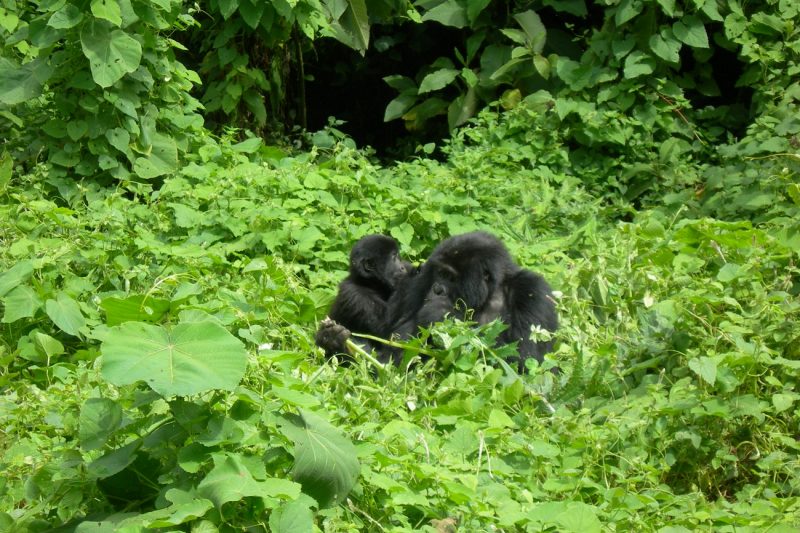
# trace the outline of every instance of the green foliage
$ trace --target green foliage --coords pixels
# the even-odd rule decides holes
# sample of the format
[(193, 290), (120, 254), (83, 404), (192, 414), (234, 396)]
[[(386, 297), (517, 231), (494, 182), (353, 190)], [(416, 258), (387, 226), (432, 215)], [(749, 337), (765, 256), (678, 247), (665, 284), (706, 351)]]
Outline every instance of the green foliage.
[[(609, 2), (592, 7), (603, 22), (581, 54), (550, 53), (548, 78), (541, 58), (559, 34), (545, 18), (549, 8), (573, 17), (591, 17), (582, 1), (548, 1), (514, 10), (480, 40), (473, 32), (497, 6), (487, 1), (423, 1), (405, 14), (415, 23), (446, 24), (465, 30), (469, 64), (480, 64), (483, 75), (507, 67), (487, 88), (511, 88), (500, 100), (505, 113), (474, 107), (473, 121), (427, 157), (380, 167), (335, 127), (305, 137), (310, 150), (297, 154), (255, 138), (213, 137), (195, 126), (189, 76), (175, 60), (167, 33), (194, 22), (177, 4), (133, 2), (4, 4), (0, 11), (4, 42), (0, 68), (0, 117), (9, 132), (0, 160), (0, 471), (0, 527), (11, 532), (61, 528), (302, 531), (482, 531), (496, 529), (523, 531), (794, 531), (800, 521), (798, 421), (800, 353), (798, 263), (800, 206), (797, 101), (797, 6), (788, 1), (679, 3), (666, 0)], [(501, 323), (478, 327), (446, 320), (404, 344), (408, 366), (380, 368), (363, 358), (342, 366), (313, 346), (313, 334), (346, 271), (351, 243), (368, 232), (394, 235), (406, 258), (419, 262), (446, 236), (480, 228), (500, 235), (519, 263), (543, 274), (554, 287), (560, 319), (555, 352), (521, 376), (505, 362), (515, 347), (493, 348)], [(406, 5), (352, 2), (247, 4), (245, 0), (217, 5), (225, 23), (263, 27), (269, 10), (284, 9), (273, 19), (277, 48), (294, 39), (295, 28), (367, 47), (365, 13), (389, 19)], [(707, 53), (733, 49), (745, 67), (740, 83), (753, 89), (752, 109), (733, 118), (741, 100), (699, 107), (692, 100), (712, 86)], [(445, 55), (417, 78), (389, 78), (415, 102), (442, 97), (471, 76)], [(108, 174), (128, 181), (123, 188), (101, 186)], [(512, 86), (523, 77), (551, 84)], [(47, 148), (47, 162), (24, 157)], [(491, 70), (481, 58), (500, 49)], [(313, 18), (327, 8), (337, 20)]]
[(304, 62), (312, 50), (312, 42), (324, 37), (331, 37), (364, 55), (369, 45), (370, 35), (370, 13), (391, 13), (405, 5), (405, 1), (327, 0), (302, 0), (290, 2), (259, 2), (252, 0), (213, 0), (203, 5), (202, 16), (198, 14), (199, 26), (189, 31), (189, 40), (198, 43), (199, 69), (205, 83), (202, 101), (207, 112), (216, 113), (221, 124), (233, 124), (273, 133), (292, 123), (305, 126)]
[(136, 0), (111, 1), (102, 2), (82, 2), (10, 3), (3, 10), (4, 22), (0, 27), (3, 43), (0, 53), (0, 122), (14, 151), (10, 154), (17, 163), (32, 163), (43, 154), (52, 165), (50, 172), (53, 176), (112, 176), (119, 180), (150, 180), (178, 169), (178, 154), (185, 151), (202, 126), (202, 119), (196, 112), (201, 105), (188, 93), (199, 78), (176, 60), (174, 50), (183, 48), (181, 44), (169, 38), (168, 33), (194, 22), (184, 13), (180, 2), (152, 2)]

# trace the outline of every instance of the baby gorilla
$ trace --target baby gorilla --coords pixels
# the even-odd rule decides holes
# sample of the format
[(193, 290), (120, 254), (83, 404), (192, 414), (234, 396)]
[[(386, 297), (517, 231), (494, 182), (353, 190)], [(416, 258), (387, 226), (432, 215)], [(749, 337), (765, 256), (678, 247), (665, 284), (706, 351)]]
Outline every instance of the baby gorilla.
[[(403, 338), (408, 338), (416, 334), (419, 326), (426, 327), (448, 315), (463, 319), (468, 317), (467, 311), (472, 310), (471, 319), (483, 325), (497, 318), (509, 326), (498, 339), (499, 345), (517, 342), (520, 372), (524, 369), (524, 361), (531, 356), (541, 363), (544, 354), (552, 349), (552, 341), (534, 342), (531, 338), (531, 326), (538, 326), (551, 332), (557, 330), (558, 320), (550, 287), (542, 277), (515, 264), (502, 242), (487, 232), (473, 232), (448, 238), (439, 244), (414, 278), (392, 297), (385, 336), (396, 334)], [(390, 354), (390, 358), (395, 358), (397, 354)]]
[[(368, 235), (359, 240), (353, 247), (350, 254), (349, 276), (339, 284), (339, 291), (329, 313), (329, 317), (321, 322), (315, 338), (317, 345), (323, 348), (328, 356), (338, 353), (347, 353), (346, 342), (352, 332), (374, 335), (380, 335), (385, 328), (388, 301), (400, 283), (417, 272), (410, 263), (401, 260), (398, 254), (398, 246), (396, 240), (383, 235)], [(357, 341), (367, 349), (373, 348), (368, 341), (361, 339)]]

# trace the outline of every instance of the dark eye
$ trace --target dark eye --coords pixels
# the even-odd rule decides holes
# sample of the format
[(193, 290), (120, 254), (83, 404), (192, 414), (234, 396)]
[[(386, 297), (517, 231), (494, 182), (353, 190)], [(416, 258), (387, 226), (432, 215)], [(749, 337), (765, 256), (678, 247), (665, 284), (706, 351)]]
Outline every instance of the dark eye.
[(484, 271), (483, 276), (484, 281), (488, 283), (491, 279), (491, 273), (487, 270), (488, 271)]

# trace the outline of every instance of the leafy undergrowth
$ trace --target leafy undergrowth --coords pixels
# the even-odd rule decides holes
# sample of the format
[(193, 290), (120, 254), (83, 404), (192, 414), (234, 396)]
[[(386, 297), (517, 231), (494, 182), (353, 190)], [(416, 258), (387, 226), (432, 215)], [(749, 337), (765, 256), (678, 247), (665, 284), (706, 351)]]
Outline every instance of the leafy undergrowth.
[[(513, 128), (530, 120), (523, 111), (485, 120), (449, 145), (445, 162), (423, 159), (382, 169), (343, 142), (296, 155), (250, 141), (210, 140), (181, 171), (155, 188), (143, 185), (114, 190), (49, 175), (46, 166), (5, 186), (0, 212), (2, 325), (0, 526), (7, 531), (138, 531), (145, 527), (199, 531), (602, 531), (795, 531), (800, 523), (800, 391), (800, 303), (798, 296), (798, 166), (791, 157), (747, 160), (731, 154), (714, 166), (676, 160), (673, 171), (692, 178), (642, 197), (639, 211), (602, 192), (603, 162), (573, 172), (565, 150), (528, 128)], [(496, 324), (476, 332), (462, 324), (446, 323), (428, 332), (435, 359), (400, 369), (327, 360), (313, 344), (313, 334), (345, 272), (350, 244), (368, 232), (391, 233), (411, 260), (421, 261), (439, 240), (480, 227), (501, 236), (519, 263), (543, 274), (560, 293), (558, 347), (548, 360), (562, 368), (558, 375), (534, 366), (522, 377), (502, 363), (504, 350), (489, 350)]]

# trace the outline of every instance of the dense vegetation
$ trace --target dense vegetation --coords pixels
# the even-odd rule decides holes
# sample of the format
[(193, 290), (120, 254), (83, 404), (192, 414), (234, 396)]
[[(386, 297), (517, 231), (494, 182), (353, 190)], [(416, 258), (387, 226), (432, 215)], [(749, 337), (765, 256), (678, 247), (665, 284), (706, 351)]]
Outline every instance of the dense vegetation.
[[(437, 531), (796, 531), (800, 524), (800, 109), (800, 5), (791, 0), (666, 0), (491, 2), (487, 0), (332, 0), (181, 2), (175, 0), (7, 1), (0, 4), (0, 393), (0, 529), (7, 531)], [(504, 363), (505, 349), (492, 349), (498, 323), (477, 329), (450, 320), (406, 345), (412, 356), (423, 341), (436, 358), (404, 368), (380, 368), (364, 358), (343, 366), (313, 345), (313, 334), (345, 273), (350, 244), (369, 232), (391, 233), (411, 260), (422, 261), (440, 239), (476, 228), (501, 236), (519, 264), (542, 273), (558, 292), (560, 323), (556, 350), (545, 363), (562, 367), (558, 377), (534, 364), (521, 376)], [(337, 121), (314, 133), (296, 129), (312, 111), (305, 83), (311, 71), (321, 76), (383, 76), (395, 94), (382, 104), (378, 120), (402, 121), (418, 157), (380, 163), (369, 148), (359, 149)], [(453, 48), (418, 55), (424, 34), (446, 36)], [(340, 54), (340, 45), (364, 56), (364, 71)]]

